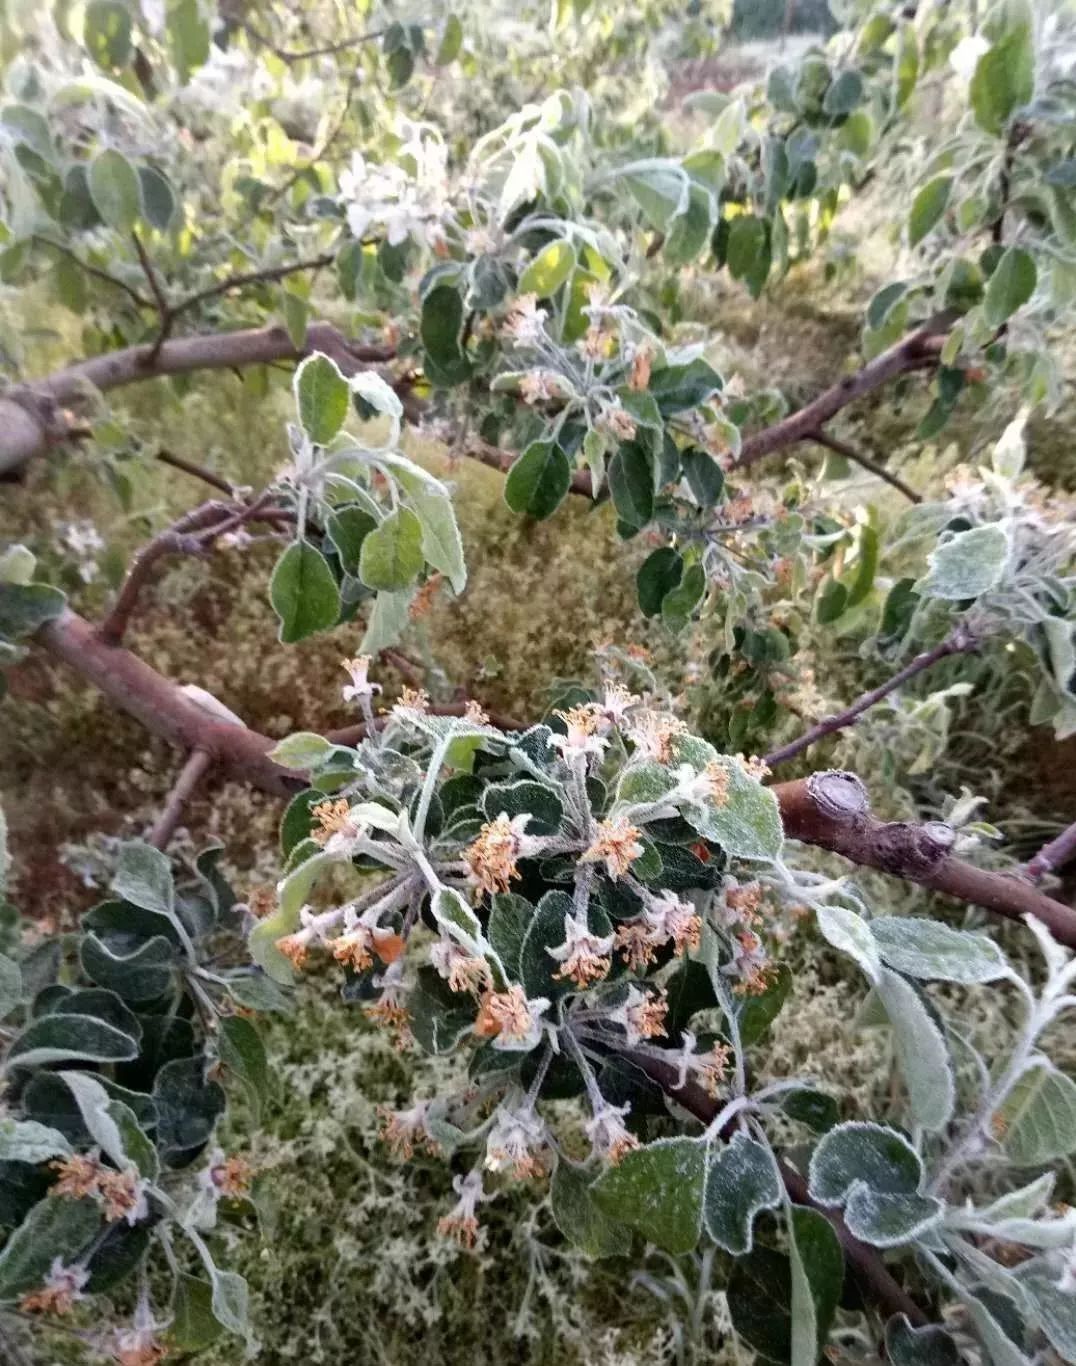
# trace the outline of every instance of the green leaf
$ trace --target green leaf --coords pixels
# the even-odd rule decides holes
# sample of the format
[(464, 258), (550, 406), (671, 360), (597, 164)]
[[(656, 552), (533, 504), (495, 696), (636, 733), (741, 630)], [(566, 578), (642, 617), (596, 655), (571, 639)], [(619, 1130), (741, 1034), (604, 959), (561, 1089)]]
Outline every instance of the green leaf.
[(706, 587), (706, 576), (702, 565), (696, 562), (686, 566), (680, 583), (666, 594), (661, 605), (662, 624), (669, 630), (675, 633), (685, 628), (705, 595)]
[(220, 1061), (235, 1074), (243, 1084), (251, 1100), (256, 1119), (260, 1116), (262, 1103), (268, 1092), (268, 1063), (264, 1044), (256, 1027), (251, 1021), (239, 1015), (221, 1017), (218, 1039)]
[(1003, 578), (1010, 550), (1009, 536), (1000, 524), (987, 524), (956, 533), (941, 541), (928, 557), (929, 572), (915, 587), (926, 596), (949, 601), (960, 601), (977, 597), (998, 586)]
[(623, 1255), (628, 1249), (625, 1245), (628, 1235), (623, 1225), (603, 1211), (593, 1199), (590, 1180), (581, 1170), (562, 1157), (559, 1161), (551, 1185), (551, 1202), (554, 1221), (567, 1240), (590, 1258)]
[(659, 232), (667, 231), (673, 219), (680, 211), (687, 192), (687, 178), (678, 168), (669, 167), (654, 167), (641, 173), (631, 173), (622, 178), (652, 227)]
[(717, 1245), (735, 1256), (740, 1256), (752, 1250), (754, 1220), (761, 1211), (774, 1208), (781, 1202), (783, 1189), (771, 1150), (742, 1131), (736, 1133), (729, 1144), (711, 1159), (706, 1176), (704, 1203), (704, 1221), (706, 1230)]
[(209, 1281), (182, 1273), (177, 1279), (173, 1304), (173, 1319), (168, 1331), (168, 1341), (182, 1352), (196, 1353), (212, 1344), (221, 1334), (222, 1326), (213, 1314), (212, 1305), (213, 1287)]
[(752, 214), (742, 214), (731, 220), (726, 255), (726, 264), (734, 279), (747, 281), (758, 272), (763, 261), (768, 259), (767, 236), (764, 221)]
[(122, 846), (118, 866), (110, 887), (117, 896), (155, 914), (172, 919), (174, 905), (174, 888), (170, 862), (161, 851), (141, 841), (129, 841)]
[(156, 1000), (167, 992), (172, 982), (175, 965), (175, 952), (173, 942), (163, 935), (144, 940), (133, 937), (112, 937), (104, 939), (89, 931), (83, 938), (79, 947), (80, 961), (84, 971), (91, 981), (129, 1001), (135, 1002)]
[(270, 601), (280, 621), (279, 639), (284, 643), (294, 643), (320, 631), (327, 630), (336, 624), (340, 613), (340, 599), (338, 586), (324, 555), (306, 540), (295, 540), (285, 549), (275, 565), (269, 587)]
[(725, 477), (721, 466), (709, 452), (698, 448), (688, 448), (681, 453), (682, 471), (692, 495), (701, 508), (710, 508), (722, 500), (725, 488)]
[(574, 250), (566, 240), (557, 240), (547, 244), (525, 269), (519, 281), (519, 293), (524, 294), (534, 294), (541, 298), (546, 298), (554, 294), (569, 277), (577, 264)]
[(510, 977), (517, 980), (520, 973), (520, 955), (524, 939), (535, 912), (533, 904), (522, 896), (510, 893), (495, 893), (492, 898), (488, 929), (488, 937)]
[(797, 1206), (790, 1209), (791, 1313), (791, 1339), (790, 1366), (814, 1366), (824, 1349), (843, 1286), (844, 1258), (839, 1239), (831, 1223), (819, 1211)]
[(174, 193), (168, 180), (160, 171), (148, 166), (139, 166), (138, 171), (144, 215), (148, 223), (161, 232), (167, 231), (171, 226), (176, 213), (176, 203)]
[(281, 308), (286, 330), (294, 348), (300, 351), (305, 345), (310, 309), (309, 300), (284, 287), (281, 291)]
[(1001, 1135), (1002, 1146), (1010, 1161), (1020, 1167), (1038, 1166), (1067, 1156), (1076, 1149), (1076, 1083), (1044, 1057), (1033, 1060), (1018, 1078), (998, 1110), (996, 1128)]
[[(17, 963), (4, 954), (0, 954), (0, 1020), (4, 1019), (21, 1002), (23, 990), (21, 969)], [(3, 833), (2, 816), (0, 816), (0, 863), (2, 863), (3, 849)], [(2, 878), (0, 880), (0, 902), (3, 896)]]
[(703, 358), (697, 357), (688, 363), (667, 366), (652, 372), (649, 383), (649, 391), (656, 400), (661, 416), (668, 416), (699, 406), (723, 387), (722, 377)]
[(360, 653), (376, 656), (383, 649), (398, 642), (409, 622), (409, 609), (414, 596), (413, 590), (405, 590), (396, 593), (380, 592), (376, 595), (360, 647)]
[(1044, 1333), (1063, 1361), (1076, 1361), (1076, 1302), (1071, 1293), (1059, 1287), (1055, 1276), (1041, 1270), (1020, 1275), (1020, 1283), (1024, 1291), (1032, 1296)]
[(453, 993), (447, 983), (430, 965), (419, 967), (415, 985), (408, 999), (412, 1033), (416, 1041), (425, 1052), (435, 1055), (451, 1052), (462, 1037), (472, 1029), (475, 1018), (475, 1005), (467, 993)]
[(306, 770), (314, 767), (333, 751), (334, 745), (323, 736), (312, 732), (296, 732), (277, 743), (269, 752), (268, 757), (277, 763), (286, 767)]
[(154, 1078), (152, 1095), (157, 1109), (157, 1145), (163, 1160), (179, 1159), (181, 1165), (191, 1154), (191, 1150), (200, 1148), (210, 1139), (217, 1120), (226, 1108), (226, 1096), (221, 1086), (215, 1081), (207, 1080), (205, 1060), (200, 1056), (173, 1059), (164, 1064)]
[(95, 1236), (101, 1225), (101, 1217), (95, 1202), (91, 1198), (65, 1199), (46, 1197), (37, 1203), (12, 1235), (0, 1253), (0, 1301), (10, 1302), (25, 1293), (42, 1285), (54, 1259), (58, 1258), (65, 1266), (74, 1262)]
[(600, 1210), (638, 1230), (646, 1239), (673, 1255), (682, 1255), (693, 1250), (699, 1238), (706, 1173), (706, 1149), (704, 1144), (689, 1138), (665, 1138), (628, 1152), (617, 1165), (607, 1168), (591, 1188), (594, 1201)]
[(989, 326), (996, 328), (1003, 324), (1030, 299), (1035, 290), (1037, 282), (1037, 268), (1033, 257), (1023, 248), (1009, 247), (1004, 252), (987, 282), (983, 305), (984, 317)]
[(131, 16), (127, 7), (118, 0), (92, 0), (86, 7), (83, 23), (83, 36), (86, 47), (94, 61), (105, 70), (113, 70), (127, 66), (133, 54)]
[(887, 1359), (895, 1366), (962, 1366), (962, 1360), (955, 1342), (945, 1330), (935, 1324), (919, 1328), (913, 1327), (904, 1314), (898, 1314), (886, 1323), (885, 1342)]
[(944, 1036), (914, 987), (897, 973), (883, 968), (874, 987), (892, 1026), (894, 1047), (908, 1094), (911, 1110), (917, 1124), (929, 1132), (937, 1132), (945, 1128), (952, 1116), (955, 1103), (955, 1083), (947, 1045)]
[(833, 118), (844, 117), (853, 111), (862, 102), (864, 91), (863, 79), (859, 72), (853, 69), (846, 69), (829, 85), (823, 100), (823, 112)]
[(556, 442), (538, 441), (528, 446), (510, 468), (504, 485), (504, 499), (512, 511), (539, 520), (545, 520), (555, 512), (567, 494), (571, 484), (571, 466), (567, 455)]
[(791, 1292), (790, 1265), (788, 1258), (766, 1247), (757, 1247), (734, 1263), (727, 1287), (727, 1301), (733, 1328), (738, 1336), (758, 1355), (756, 1360), (785, 1364), (790, 1361), (792, 1331), (790, 1314)]
[(435, 569), (447, 577), (456, 595), (462, 594), (466, 585), (467, 575), (461, 537), (452, 502), (448, 496), (434, 491), (419, 481), (412, 481), (408, 488), (408, 501), (420, 521), (422, 535), (421, 548), (426, 561)]
[(328, 515), (326, 523), (326, 531), (339, 559), (341, 566), (348, 574), (357, 575), (362, 545), (366, 537), (377, 525), (377, 519), (360, 507), (346, 506)]
[(408, 507), (399, 507), (383, 520), (380, 525), (365, 538), (362, 547), (359, 573), (363, 583), (376, 590), (398, 591), (409, 587), (418, 576), (425, 561), (423, 549), (423, 529), (419, 518)]
[(42, 626), (62, 613), (66, 604), (66, 597), (60, 590), (40, 583), (24, 584), (9, 582), (0, 582), (0, 637), (10, 640), (16, 640), (32, 635)]
[(210, 27), (197, 0), (171, 0), (167, 8), (165, 25), (170, 53), (181, 83), (186, 84), (193, 72), (208, 60), (210, 53)]
[(334, 361), (324, 354), (315, 353), (302, 361), (296, 370), (293, 382), (299, 421), (307, 435), (314, 444), (324, 446), (329, 444), (343, 426), (350, 408), (350, 386)]
[(970, 102), (977, 122), (988, 133), (1001, 135), (1014, 111), (1030, 102), (1034, 93), (1034, 52), (1030, 24), (1021, 23), (1016, 25), (980, 57), (969, 87)]
[(891, 967), (904, 975), (929, 980), (940, 980), (966, 984), (985, 983), (1005, 977), (1009, 969), (1006, 958), (997, 945), (984, 934), (959, 931), (938, 921), (901, 917), (875, 917), (869, 926), (883, 960)]
[(67, 1138), (57, 1130), (31, 1119), (22, 1120), (6, 1117), (0, 1119), (0, 1162), (18, 1162), (37, 1164), (52, 1158), (66, 1156), (71, 1153), (71, 1146)]
[(908, 222), (909, 246), (914, 247), (925, 238), (941, 219), (948, 205), (954, 179), (947, 175), (940, 175), (928, 182), (917, 194), (913, 202)]
[(137, 224), (142, 208), (140, 182), (136, 171), (123, 155), (114, 149), (108, 149), (98, 154), (88, 168), (88, 187), (94, 206), (104, 223), (119, 233), (129, 234)]
[(458, 56), (462, 46), (463, 36), (463, 28), (460, 20), (456, 14), (450, 14), (445, 21), (439, 46), (433, 59), (434, 65), (441, 66), (450, 64)]
[(761, 1041), (766, 1035), (772, 1022), (776, 1019), (789, 995), (793, 979), (791, 970), (786, 963), (778, 963), (776, 971), (765, 991), (760, 994), (749, 994), (738, 1003), (737, 1010), (741, 1041), (744, 1046), (750, 1046)]
[(631, 441), (620, 445), (609, 464), (608, 471), (608, 483), (615, 509), (624, 523), (631, 528), (640, 529), (651, 521), (654, 511), (654, 472), (651, 456), (641, 442)]
[[(544, 997), (554, 1000), (575, 989), (571, 980), (557, 976), (561, 965), (547, 952), (565, 943), (565, 920), (573, 915), (572, 897), (563, 891), (548, 891), (538, 902), (521, 945), (519, 958), (521, 979), (529, 998)], [(595, 901), (588, 908), (588, 926), (593, 934), (605, 937), (611, 933), (611, 925), (605, 912)]]
[(92, 1015), (67, 1013), (45, 1015), (30, 1022), (13, 1041), (8, 1055), (10, 1063), (25, 1067), (41, 1066), (48, 1063), (74, 1061), (105, 1062), (129, 1061), (137, 1057), (139, 1050), (137, 1040), (120, 1029)]
[(433, 384), (449, 387), (464, 381), (470, 375), (470, 364), (461, 345), (464, 311), (462, 299), (457, 289), (448, 285), (438, 285), (425, 296), (422, 306), (420, 333), (427, 358), (426, 370)]

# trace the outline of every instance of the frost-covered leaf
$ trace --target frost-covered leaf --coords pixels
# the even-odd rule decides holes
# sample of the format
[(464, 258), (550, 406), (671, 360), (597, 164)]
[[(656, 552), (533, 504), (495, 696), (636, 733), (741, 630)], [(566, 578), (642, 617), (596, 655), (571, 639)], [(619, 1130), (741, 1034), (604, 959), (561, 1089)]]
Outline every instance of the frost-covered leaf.
[(1033, 1060), (1019, 1077), (996, 1114), (995, 1127), (1007, 1156), (1017, 1166), (1026, 1167), (1049, 1163), (1066, 1156), (1076, 1150), (1076, 1083), (1045, 1058), (1040, 1057)]
[(554, 1220), (564, 1236), (587, 1256), (593, 1258), (622, 1255), (626, 1252), (627, 1232), (622, 1224), (602, 1210), (592, 1197), (590, 1177), (561, 1157), (551, 1184), (551, 1203)]
[(33, 634), (43, 625), (61, 614), (66, 604), (66, 597), (60, 590), (41, 583), (22, 584), (11, 582), (0, 582), (0, 637), (10, 640), (18, 640)]
[(1034, 257), (1021, 247), (1009, 247), (1003, 253), (987, 283), (983, 305), (984, 316), (991, 327), (1000, 327), (1032, 297), (1037, 284), (1037, 269)]
[[(15, 961), (3, 954), (0, 954), (0, 1019), (5, 1018), (21, 1001), (23, 989), (21, 968)], [(2, 891), (0, 891), (0, 900), (2, 900)]]
[(472, 1029), (476, 1012), (473, 1000), (465, 993), (454, 993), (431, 965), (423, 965), (418, 971), (415, 986), (408, 999), (412, 1033), (418, 1044), (425, 1052), (435, 1055), (452, 1051), (460, 1039)]
[(940, 220), (948, 204), (954, 179), (946, 174), (934, 178), (921, 188), (913, 201), (908, 224), (909, 246), (914, 247), (927, 235)]
[(882, 970), (878, 948), (867, 921), (854, 911), (839, 905), (823, 905), (816, 909), (816, 920), (821, 933), (832, 946), (854, 959), (872, 983), (877, 983)]
[(268, 757), (277, 763), (289, 768), (304, 770), (312, 768), (328, 755), (333, 749), (332, 743), (320, 735), (312, 732), (296, 732), (277, 743), (269, 752)]
[(754, 1218), (760, 1211), (776, 1207), (782, 1199), (782, 1187), (772, 1153), (768, 1146), (738, 1131), (729, 1144), (712, 1157), (707, 1171), (704, 1204), (705, 1227), (715, 1243), (726, 1251), (738, 1256), (752, 1250)]
[(541, 298), (549, 298), (568, 279), (576, 265), (575, 251), (567, 241), (560, 239), (548, 243), (528, 265), (519, 280), (519, 293), (524, 294), (533, 294)]
[(398, 592), (409, 587), (417, 577), (425, 561), (422, 524), (414, 511), (406, 507), (399, 507), (384, 519), (380, 525), (367, 535), (362, 544), (359, 573), (363, 583), (372, 589)]
[(54, 1013), (34, 1019), (17, 1035), (9, 1050), (9, 1061), (22, 1067), (33, 1067), (50, 1063), (76, 1061), (101, 1062), (118, 1062), (133, 1060), (139, 1053), (137, 1040), (121, 1029), (92, 1015)]
[(504, 484), (504, 499), (513, 512), (540, 520), (549, 518), (567, 495), (571, 482), (571, 466), (567, 456), (558, 444), (548, 441), (537, 441), (530, 444), (512, 464)]
[(64, 1135), (57, 1130), (33, 1120), (18, 1120), (9, 1117), (0, 1119), (0, 1162), (20, 1162), (36, 1164), (55, 1157), (67, 1156), (71, 1151), (70, 1144)]
[(646, 1239), (674, 1255), (690, 1252), (697, 1244), (701, 1224), (706, 1162), (705, 1144), (689, 1138), (665, 1138), (628, 1152), (617, 1165), (607, 1168), (592, 1187), (593, 1197), (600, 1210), (638, 1230)]
[(26, 1292), (41, 1286), (55, 1257), (67, 1266), (77, 1258), (101, 1228), (101, 1216), (96, 1203), (91, 1199), (59, 1199), (46, 1196), (36, 1204), (11, 1236), (0, 1254), (0, 1301), (9, 1302)]
[(549, 836), (558, 833), (564, 812), (562, 801), (556, 790), (549, 785), (525, 779), (489, 784), (482, 793), (481, 808), (487, 819), (492, 821), (502, 814), (514, 817), (526, 813), (531, 817), (526, 826), (526, 835)]
[(464, 591), (467, 576), (461, 537), (452, 502), (447, 495), (434, 492), (416, 482), (409, 490), (409, 503), (420, 521), (422, 535), (421, 546), (426, 562), (447, 577), (454, 593), (458, 595)]
[(901, 975), (883, 968), (874, 987), (885, 1008), (893, 1033), (894, 1046), (908, 1094), (911, 1111), (918, 1125), (931, 1132), (942, 1130), (951, 1118), (955, 1103), (955, 1085), (949, 1053), (944, 1036), (915, 989)]
[(988, 524), (953, 534), (939, 543), (929, 556), (929, 572), (915, 587), (926, 596), (949, 601), (972, 599), (996, 587), (1002, 581), (1009, 553), (1009, 537), (1003, 526), (996, 524)]
[(167, 991), (172, 981), (175, 964), (175, 952), (173, 942), (162, 934), (148, 939), (120, 936), (101, 937), (88, 931), (80, 942), (79, 955), (84, 970), (91, 981), (129, 1001), (135, 1002), (156, 1000)]
[(1019, 1275), (1020, 1286), (1032, 1297), (1043, 1329), (1049, 1341), (1064, 1361), (1076, 1361), (1076, 1296), (1059, 1288), (1056, 1274), (1051, 1274), (1044, 1269), (1027, 1272)]
[(899, 1313), (887, 1322), (885, 1339), (887, 1358), (895, 1366), (962, 1366), (962, 1359), (955, 1342), (945, 1330), (935, 1324), (919, 1328), (913, 1327), (905, 1315)]
[(377, 592), (360, 648), (361, 653), (375, 656), (385, 648), (398, 642), (409, 622), (409, 609), (414, 597), (414, 590), (409, 589), (399, 592)]
[[(772, 860), (779, 855), (783, 841), (783, 832), (777, 800), (773, 792), (754, 779), (733, 759), (717, 755), (717, 762), (724, 770), (728, 778), (726, 799), (720, 804), (708, 800), (701, 803), (685, 803), (682, 809), (685, 820), (704, 837), (717, 843), (730, 858)], [(678, 759), (686, 752), (680, 743)]]
[(268, 1094), (268, 1063), (264, 1044), (256, 1026), (248, 1019), (237, 1015), (221, 1017), (218, 1040), (220, 1061), (235, 1074), (246, 1089), (256, 1118), (260, 1115), (262, 1103)]
[(845, 1205), (845, 1221), (856, 1236), (879, 1247), (895, 1246), (908, 1241), (937, 1222), (944, 1210), (940, 1201), (917, 1194), (922, 1177), (922, 1162), (907, 1140), (895, 1130), (869, 1123), (851, 1122), (836, 1126), (823, 1137), (812, 1155), (809, 1172), (809, 1187), (813, 1198), (825, 1206)]
[(877, 917), (868, 924), (882, 959), (895, 970), (906, 975), (929, 980), (941, 980), (965, 984), (985, 983), (1004, 977), (1009, 970), (1007, 962), (999, 947), (984, 934), (960, 931), (935, 920), (898, 917)]

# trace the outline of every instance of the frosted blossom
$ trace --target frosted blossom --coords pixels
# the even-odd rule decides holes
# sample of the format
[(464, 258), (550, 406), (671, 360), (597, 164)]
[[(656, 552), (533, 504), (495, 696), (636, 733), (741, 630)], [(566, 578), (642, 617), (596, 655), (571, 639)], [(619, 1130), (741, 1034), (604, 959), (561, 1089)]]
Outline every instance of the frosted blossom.
[(682, 900), (670, 891), (663, 891), (650, 898), (644, 916), (655, 943), (664, 943), (672, 939), (678, 954), (690, 949), (698, 949), (701, 935), (701, 920), (691, 903)]
[(537, 1044), (541, 1036), (543, 1015), (551, 1002), (546, 998), (528, 999), (521, 985), (512, 984), (505, 992), (486, 992), (483, 996), (474, 1029), (477, 1036), (492, 1039), (494, 1048), (506, 1051), (529, 1051)]
[(526, 345), (536, 345), (544, 335), (544, 325), (549, 315), (547, 310), (538, 307), (536, 294), (521, 295), (514, 303), (506, 316), (504, 328), (516, 341)]
[(370, 656), (364, 655), (341, 661), (342, 666), (349, 674), (351, 682), (342, 688), (343, 701), (359, 701), (372, 698), (374, 694), (381, 691), (380, 685), (370, 683), (367, 676), (372, 661)]
[(464, 1176), (453, 1177), (453, 1187), (459, 1198), (451, 1211), (440, 1219), (436, 1229), (440, 1236), (453, 1239), (462, 1247), (474, 1248), (479, 1228), (476, 1210), (478, 1204), (491, 1198), (484, 1193), (481, 1172), (474, 1170)]
[(561, 965), (555, 976), (563, 980), (571, 980), (581, 990), (606, 976), (611, 966), (611, 955), (614, 939), (613, 935), (597, 936), (590, 932), (584, 911), (583, 916), (565, 915), (565, 940), (560, 946), (546, 949), (547, 954)]
[(595, 1110), (592, 1118), (584, 1124), (584, 1128), (595, 1152), (613, 1164), (618, 1163), (627, 1152), (639, 1146), (639, 1139), (627, 1129), (623, 1121), (631, 1109), (630, 1102), (618, 1107), (604, 1102)]
[(664, 1024), (668, 1006), (664, 989), (654, 996), (633, 986), (629, 986), (626, 998), (620, 1005), (610, 1012), (609, 1019), (624, 1028), (628, 1045), (635, 1045), (648, 1038), (666, 1035)]
[(509, 1172), (516, 1178), (532, 1177), (542, 1174), (540, 1153), (545, 1141), (545, 1124), (528, 1103), (517, 1109), (502, 1106), (488, 1135), (485, 1162), (486, 1169), (495, 1172)]
[(612, 880), (617, 880), (628, 872), (632, 863), (642, 855), (644, 850), (640, 840), (640, 832), (638, 828), (622, 819), (599, 821), (597, 834), (591, 844), (580, 857), (580, 862), (604, 862), (607, 874)]
[(474, 955), (442, 932), (441, 936), (430, 948), (430, 961), (440, 977), (446, 981), (452, 991), (476, 994), (489, 984), (490, 968), (485, 959)]
[(570, 760), (592, 755), (600, 758), (609, 742), (598, 733), (601, 717), (600, 710), (592, 703), (564, 710), (554, 714), (566, 724), (566, 735), (552, 734), (548, 743), (558, 750), (564, 758)]
[(75, 1302), (85, 1298), (82, 1292), (90, 1277), (89, 1268), (76, 1264), (66, 1265), (58, 1255), (52, 1261), (41, 1288), (23, 1295), (18, 1306), (24, 1313), (50, 1313), (63, 1314), (68, 1313)]
[(510, 818), (503, 811), (494, 820), (483, 825), (476, 839), (464, 852), (462, 856), (474, 885), (486, 893), (508, 892), (511, 881), (521, 877), (516, 862), (529, 848), (525, 840), (525, 828), (532, 818), (528, 812)]

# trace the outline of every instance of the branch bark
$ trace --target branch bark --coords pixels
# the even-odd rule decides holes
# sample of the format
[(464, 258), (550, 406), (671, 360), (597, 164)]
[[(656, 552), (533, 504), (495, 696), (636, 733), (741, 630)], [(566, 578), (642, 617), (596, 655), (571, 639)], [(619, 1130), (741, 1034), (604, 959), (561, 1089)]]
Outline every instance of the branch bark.
[(871, 816), (868, 792), (855, 774), (838, 771), (823, 771), (801, 780), (773, 785), (787, 836), (837, 853), (857, 864), (878, 869), (1019, 922), (1028, 914), (1040, 920), (1060, 943), (1076, 949), (1076, 911), (1049, 897), (1018, 877), (983, 870), (951, 856), (956, 831), (944, 823), (880, 822)]
[(765, 762), (771, 769), (799, 754), (821, 739), (851, 725), (865, 712), (911, 679), (945, 658), (955, 654), (968, 652), (977, 648), (978, 640), (959, 627), (936, 646), (919, 654), (896, 674), (884, 683), (862, 695), (842, 712), (825, 718), (797, 739), (765, 756)]
[[(847, 1265), (865, 1295), (881, 1308), (887, 1316), (903, 1312), (915, 1326), (925, 1326), (930, 1320), (922, 1309), (907, 1293), (890, 1272), (878, 1251), (857, 1239), (849, 1230), (839, 1212), (818, 1205), (810, 1197), (806, 1181), (787, 1161), (782, 1161), (778, 1166), (785, 1187), (794, 1203), (815, 1209), (831, 1223), (840, 1241)], [(617, 1050), (654, 1081), (671, 1099), (706, 1125), (712, 1122), (719, 1108), (718, 1103), (697, 1083), (689, 1081), (682, 1087), (675, 1086), (677, 1076), (675, 1064), (632, 1049)]]
[(1058, 836), (1049, 842), (1028, 862), (1026, 873), (1033, 881), (1038, 881), (1047, 873), (1061, 869), (1076, 858), (1076, 821)]
[(903, 374), (936, 365), (951, 319), (943, 313), (876, 357), (854, 374), (846, 377), (800, 409), (743, 441), (740, 453), (733, 463), (733, 468), (745, 468), (768, 455), (817, 436), (826, 423), (846, 406)]
[(205, 369), (231, 369), (283, 360), (298, 360), (315, 351), (326, 352), (348, 375), (395, 357), (395, 348), (351, 343), (332, 323), (311, 322), (302, 346), (297, 347), (282, 326), (192, 336), (166, 341), (154, 355), (154, 344), (132, 346), (82, 361), (41, 379), (0, 392), (0, 474), (17, 468), (69, 434), (69, 422), (62, 411), (97, 391), (103, 392), (156, 377), (177, 375)]

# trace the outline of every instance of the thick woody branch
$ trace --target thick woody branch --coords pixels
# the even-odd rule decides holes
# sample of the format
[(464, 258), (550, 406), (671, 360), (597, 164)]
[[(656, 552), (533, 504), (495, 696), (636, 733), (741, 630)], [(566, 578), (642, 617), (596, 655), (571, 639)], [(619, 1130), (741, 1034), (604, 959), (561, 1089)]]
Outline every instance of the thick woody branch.
[[(817, 1205), (809, 1195), (807, 1184), (801, 1175), (785, 1161), (778, 1164), (784, 1185), (794, 1203), (815, 1209), (830, 1222), (840, 1241), (847, 1266), (865, 1296), (881, 1308), (887, 1317), (896, 1313), (905, 1313), (914, 1325), (922, 1326), (929, 1322), (928, 1316), (900, 1285), (887, 1267), (878, 1251), (857, 1239), (849, 1230), (839, 1212)], [(697, 1083), (689, 1081), (682, 1087), (677, 1086), (677, 1070), (675, 1064), (637, 1050), (625, 1049), (620, 1053), (641, 1070), (664, 1091), (671, 1100), (707, 1125), (713, 1121), (719, 1108), (717, 1102)]]
[(959, 627), (937, 645), (917, 655), (906, 666), (884, 683), (862, 695), (842, 712), (825, 718), (797, 739), (765, 756), (765, 763), (772, 768), (796, 756), (823, 738), (853, 724), (865, 712), (920, 673), (930, 668), (944, 658), (977, 649), (977, 640), (965, 629)]
[(856, 864), (877, 869), (1017, 921), (1029, 915), (1044, 923), (1058, 942), (1076, 949), (1076, 912), (1017, 877), (983, 870), (950, 855), (957, 834), (943, 822), (880, 822), (871, 816), (868, 792), (854, 773), (827, 770), (803, 779), (773, 786), (787, 837), (836, 852)]
[[(944, 823), (882, 823), (869, 816), (869, 798), (860, 780), (850, 773), (822, 772), (810, 778), (774, 786), (787, 836), (840, 854), (858, 864), (880, 870), (1018, 921), (1028, 914), (1042, 921), (1060, 942), (1076, 948), (1076, 912), (1042, 893), (1029, 883), (1007, 875), (985, 871), (950, 856), (956, 833)], [(275, 742), (237, 722), (222, 719), (222, 710), (198, 701), (125, 649), (104, 643), (89, 622), (67, 609), (37, 632), (34, 640), (100, 690), (117, 709), (135, 717), (148, 729), (186, 752), (203, 748), (229, 777), (277, 795), (289, 795), (304, 786), (303, 774), (283, 768), (266, 757)], [(328, 738), (339, 744), (350, 744), (366, 735), (365, 724), (329, 733)], [(463, 702), (435, 709), (443, 714), (460, 715), (467, 709)], [(504, 730), (521, 728), (509, 718), (492, 717)]]
[(165, 805), (147, 838), (148, 843), (161, 850), (166, 848), (182, 818), (187, 803), (213, 764), (213, 757), (204, 750), (195, 750), (189, 756), (180, 773)]
[(733, 468), (743, 468), (768, 455), (806, 440), (814, 440), (827, 422), (845, 407), (903, 374), (936, 366), (950, 320), (947, 315), (942, 314), (869, 362), (854, 374), (847, 376), (808, 404), (767, 428), (746, 438)]
[(309, 324), (303, 344), (297, 347), (283, 326), (208, 334), (168, 340), (155, 351), (153, 344), (125, 348), (83, 361), (31, 383), (12, 387), (0, 393), (0, 474), (14, 469), (70, 434), (66, 410), (96, 391), (104, 392), (148, 379), (189, 373), (200, 370), (232, 369), (284, 360), (297, 360), (317, 350), (330, 355), (346, 374), (393, 359), (394, 348), (350, 343), (334, 325), (323, 321)]

